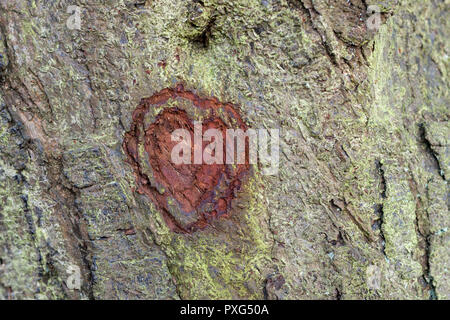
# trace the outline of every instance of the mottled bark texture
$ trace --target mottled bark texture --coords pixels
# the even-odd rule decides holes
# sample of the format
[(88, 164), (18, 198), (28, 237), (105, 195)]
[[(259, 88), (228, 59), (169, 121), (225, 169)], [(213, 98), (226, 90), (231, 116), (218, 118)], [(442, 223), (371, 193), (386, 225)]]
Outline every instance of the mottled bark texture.
[[(448, 190), (449, 162), (448, 84), (450, 23), (448, 0), (231, 0), (59, 0), (0, 0), (0, 299), (48, 298), (115, 299), (259, 298), (278, 299), (450, 299)], [(219, 218), (203, 229), (189, 234), (172, 231), (150, 198), (137, 192), (134, 173), (122, 144), (140, 100), (179, 83), (201, 97), (216, 97), (220, 102), (235, 104), (249, 128), (280, 128), (280, 169), (278, 175), (264, 176), (257, 165), (236, 194), (229, 218)], [(374, 33), (366, 28), (367, 6), (376, 4), (381, 8), (381, 28)], [(67, 25), (69, 5), (80, 7), (81, 29), (70, 29)], [(73, 265), (81, 270), (81, 289), (72, 290), (67, 279)], [(173, 107), (179, 102), (174, 100), (166, 106)]]

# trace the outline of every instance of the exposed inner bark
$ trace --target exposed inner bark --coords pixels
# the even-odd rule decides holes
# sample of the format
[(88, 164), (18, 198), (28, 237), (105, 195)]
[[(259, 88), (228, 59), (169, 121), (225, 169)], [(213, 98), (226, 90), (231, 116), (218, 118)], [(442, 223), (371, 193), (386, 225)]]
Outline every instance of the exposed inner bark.
[[(230, 104), (223, 104), (214, 99), (203, 99), (192, 93), (184, 90), (181, 85), (174, 89), (166, 89), (147, 99), (143, 99), (141, 103), (133, 114), (133, 123), (130, 131), (126, 133), (123, 146), (128, 156), (129, 163), (133, 166), (138, 187), (137, 191), (146, 195), (157, 206), (171, 230), (176, 232), (189, 233), (204, 228), (216, 217), (229, 217), (232, 201), (236, 196), (236, 191), (240, 189), (242, 180), (249, 171), (249, 163), (247, 154), (244, 164), (226, 164), (226, 144), (223, 142), (223, 155), (222, 164), (215, 163), (211, 164), (194, 164), (194, 125), (186, 111), (176, 107), (163, 110), (152, 124), (145, 128), (144, 117), (151, 107), (163, 105), (171, 98), (181, 98), (190, 100), (196, 108), (213, 110), (212, 116), (202, 122), (202, 133), (213, 128), (219, 130), (224, 138), (229, 127), (220, 117), (218, 110), (226, 111), (237, 123), (239, 129), (246, 131), (247, 127), (239, 115), (237, 110)], [(191, 133), (191, 164), (174, 164), (171, 158), (173, 148), (178, 142), (172, 140), (172, 133), (178, 129), (184, 129)], [(142, 142), (156, 183), (151, 182), (148, 174), (140, 162), (145, 160), (139, 158), (139, 146)], [(202, 141), (202, 153), (210, 142)], [(143, 139), (139, 140), (142, 132)]]

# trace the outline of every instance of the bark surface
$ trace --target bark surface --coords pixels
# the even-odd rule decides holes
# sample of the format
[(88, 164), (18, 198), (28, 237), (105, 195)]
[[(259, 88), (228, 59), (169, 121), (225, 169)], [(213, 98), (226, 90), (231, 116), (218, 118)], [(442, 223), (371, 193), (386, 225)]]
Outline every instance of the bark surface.
[[(0, 0), (0, 299), (257, 299), (450, 299), (448, 185), (449, 169), (449, 0), (369, 0), (101, 0)], [(133, 113), (143, 100), (167, 88), (174, 89), (180, 84), (198, 97), (232, 104), (249, 128), (280, 128), (280, 163), (278, 175), (263, 175), (261, 166), (252, 166), (251, 173), (229, 199), (230, 211), (193, 232), (174, 232), (157, 202), (139, 189), (124, 139), (133, 127)], [(380, 7), (381, 27), (376, 31), (367, 30), (368, 6)], [(73, 18), (72, 4), (80, 9), (81, 29), (69, 28), (67, 21)], [(184, 103), (174, 97), (164, 105), (152, 110), (153, 116)], [(80, 270), (80, 289), (74, 289), (70, 282), (73, 270)], [(135, 152), (145, 154), (143, 147)]]

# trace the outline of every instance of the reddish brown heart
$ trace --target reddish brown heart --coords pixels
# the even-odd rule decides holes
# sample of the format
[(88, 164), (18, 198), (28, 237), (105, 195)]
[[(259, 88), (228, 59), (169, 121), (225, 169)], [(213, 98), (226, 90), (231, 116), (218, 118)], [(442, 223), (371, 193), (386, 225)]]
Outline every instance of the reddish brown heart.
[[(223, 104), (214, 98), (204, 99), (178, 85), (175, 89), (165, 89), (149, 98), (142, 99), (140, 104), (133, 113), (133, 120), (130, 130), (125, 135), (123, 146), (129, 162), (133, 167), (138, 187), (137, 191), (146, 195), (156, 206), (163, 216), (168, 226), (175, 232), (189, 233), (206, 227), (214, 219), (218, 217), (229, 217), (232, 207), (232, 202), (241, 186), (242, 180), (248, 172), (250, 167), (248, 162), (236, 165), (218, 164), (173, 164), (171, 157), (172, 149), (178, 142), (172, 141), (172, 132), (177, 129), (185, 129), (191, 133), (191, 159), (193, 159), (194, 147), (193, 139), (194, 129), (193, 119), (189, 118), (188, 113), (180, 107), (172, 107), (164, 109), (158, 115), (153, 123), (145, 127), (144, 122), (145, 116), (151, 108), (163, 105), (170, 99), (185, 99), (192, 102), (193, 107), (205, 110), (211, 110), (210, 115), (202, 124), (202, 132), (212, 128), (217, 129), (225, 135), (226, 129), (230, 128), (221, 117), (225, 112), (229, 118), (235, 119), (236, 126), (232, 129), (248, 130), (235, 107), (230, 104)], [(144, 147), (153, 178), (150, 179), (141, 162), (145, 159), (139, 159), (138, 147), (141, 143)], [(210, 142), (203, 142), (203, 149)], [(223, 154), (225, 158), (226, 151), (224, 146)]]

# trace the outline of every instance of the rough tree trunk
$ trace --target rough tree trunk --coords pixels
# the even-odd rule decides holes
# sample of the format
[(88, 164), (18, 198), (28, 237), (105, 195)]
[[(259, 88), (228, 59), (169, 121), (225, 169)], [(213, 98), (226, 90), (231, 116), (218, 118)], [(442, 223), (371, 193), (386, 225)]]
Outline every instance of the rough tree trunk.
[[(450, 298), (448, 188), (449, 167), (448, 80), (449, 0), (412, 1), (332, 0), (101, 0), (0, 0), (0, 299), (46, 298), (117, 299), (257, 298), (280, 299), (409, 299)], [(234, 196), (228, 216), (213, 219), (207, 227), (190, 233), (174, 231), (150, 197), (139, 190), (134, 169), (122, 144), (132, 125), (132, 114), (142, 99), (179, 84), (203, 98), (216, 97), (220, 102), (233, 104), (249, 128), (280, 128), (280, 169), (278, 175), (262, 175), (259, 167), (253, 167)], [(376, 4), (381, 10), (381, 29), (372, 33), (366, 26), (367, 6)], [(68, 28), (67, 20), (77, 12), (66, 13), (70, 4), (80, 7), (81, 29)], [(81, 274), (81, 288), (74, 290), (67, 280), (78, 267)]]

